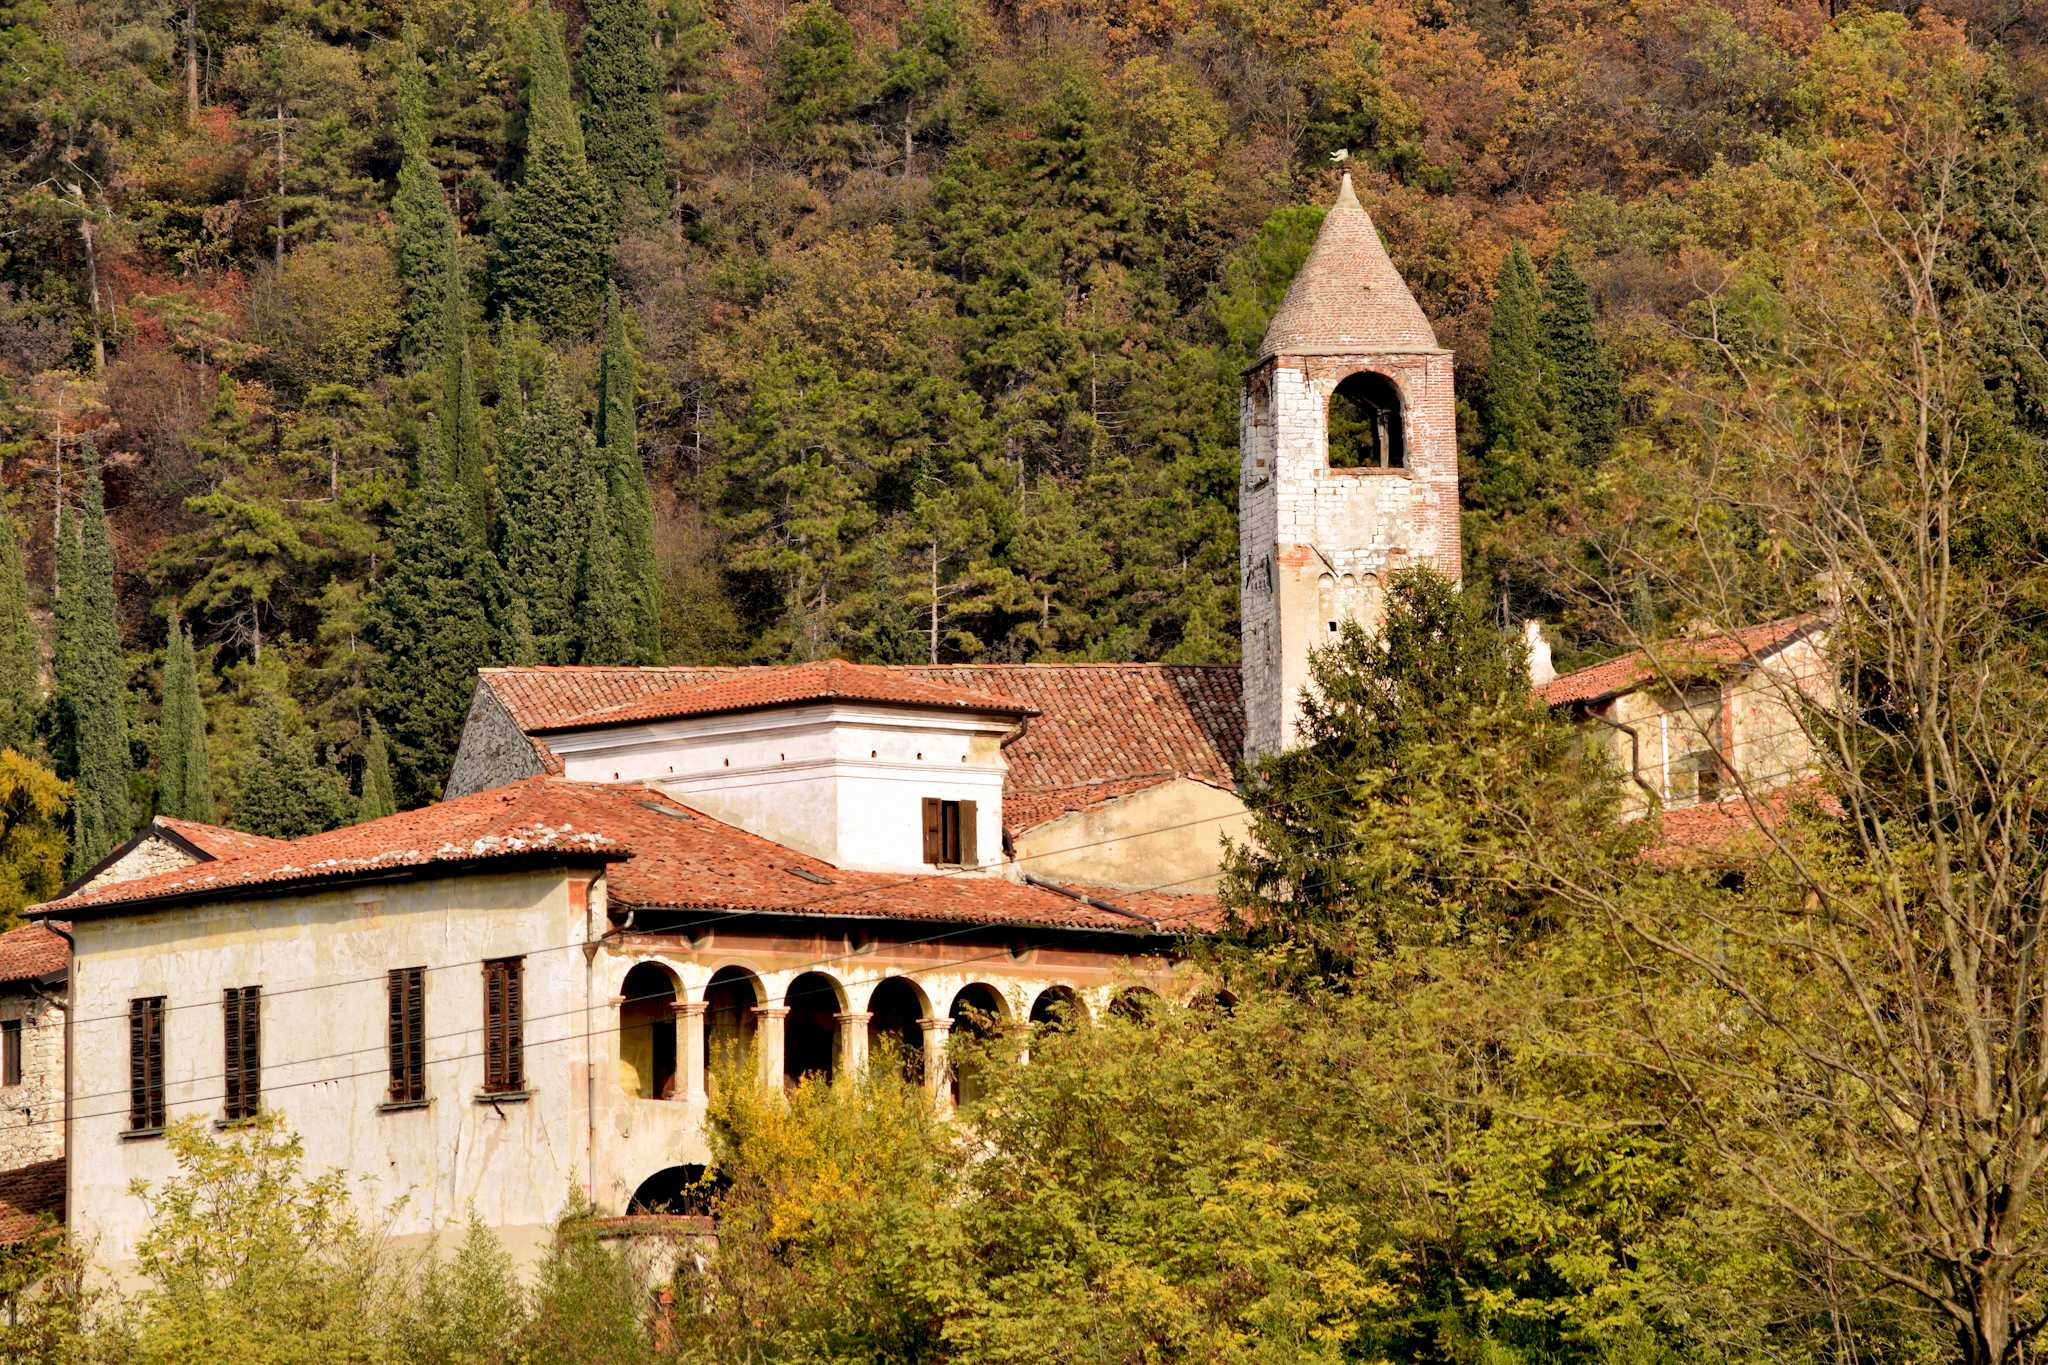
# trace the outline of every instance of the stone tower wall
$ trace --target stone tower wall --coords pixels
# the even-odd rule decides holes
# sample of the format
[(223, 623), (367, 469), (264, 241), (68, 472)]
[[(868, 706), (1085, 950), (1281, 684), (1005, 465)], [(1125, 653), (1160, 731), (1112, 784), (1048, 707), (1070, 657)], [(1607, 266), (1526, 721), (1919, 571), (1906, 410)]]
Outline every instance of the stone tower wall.
[[(1420, 563), (1456, 579), (1461, 568), (1452, 356), (1437, 350), (1385, 354), (1277, 355), (1247, 373), (1241, 409), (1240, 554), (1247, 758), (1274, 752), (1294, 742), (1301, 690), (1308, 682), (1309, 650), (1329, 643), (1344, 619), (1375, 632), (1383, 619), (1385, 586), (1391, 573)], [(1397, 383), (1403, 402), (1406, 469), (1330, 469), (1327, 456), (1328, 402), (1338, 383), (1360, 370), (1382, 374)]]

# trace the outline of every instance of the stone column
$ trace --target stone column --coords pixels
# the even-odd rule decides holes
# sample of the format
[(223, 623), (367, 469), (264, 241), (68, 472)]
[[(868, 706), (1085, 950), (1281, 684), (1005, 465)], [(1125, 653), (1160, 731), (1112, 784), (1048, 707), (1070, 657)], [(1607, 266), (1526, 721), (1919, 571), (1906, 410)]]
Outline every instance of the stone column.
[(859, 1077), (867, 1071), (869, 1051), (869, 1029), (873, 1016), (869, 1011), (845, 1011), (835, 1015), (839, 1036), (839, 1053), (838, 1064), (842, 1074), (851, 1077)]
[(677, 1098), (685, 1103), (706, 1101), (708, 1093), (704, 1026), (708, 1004), (702, 1000), (674, 1004), (680, 1082), (677, 1088)]
[(785, 1023), (791, 1011), (787, 1005), (759, 1005), (752, 1010), (756, 1022), (755, 1039), (760, 1083), (772, 1093), (781, 1094), (785, 1081)]
[(949, 1035), (954, 1021), (949, 1017), (934, 1016), (922, 1018), (918, 1021), (922, 1029), (926, 1088), (940, 1116), (950, 1116), (953, 1108), (950, 1067), (947, 1056)]

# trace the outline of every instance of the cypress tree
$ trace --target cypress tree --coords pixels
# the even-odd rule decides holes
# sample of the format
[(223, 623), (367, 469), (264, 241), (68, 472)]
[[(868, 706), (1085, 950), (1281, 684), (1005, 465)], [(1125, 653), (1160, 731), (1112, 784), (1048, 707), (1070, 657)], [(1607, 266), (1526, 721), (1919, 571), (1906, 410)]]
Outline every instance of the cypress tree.
[(604, 483), (596, 483), (591, 491), (589, 527), (584, 537), (579, 568), (576, 624), (578, 635), (578, 662), (589, 664), (617, 664), (634, 662), (637, 650), (635, 601), (621, 563), (621, 537), (610, 514)]
[(619, 566), (631, 604), (633, 649), (621, 661), (655, 664), (659, 659), (659, 581), (654, 546), (651, 498), (638, 450), (634, 408), (635, 374), (615, 289), (608, 296), (605, 341), (600, 361), (596, 441), (605, 475), (603, 485), (617, 539)]
[(535, 7), (527, 92), (527, 141), (523, 176), (497, 223), (493, 243), (493, 292), (501, 311), (532, 319), (553, 334), (588, 333), (598, 323), (611, 246), (609, 198), (590, 169), (572, 100), (560, 19), (544, 5)]
[(276, 838), (297, 838), (331, 829), (345, 823), (354, 811), (342, 773), (318, 757), (310, 730), (300, 714), (274, 696), (266, 693), (260, 705), (255, 754), (236, 799), (235, 820), (238, 828)]
[(426, 479), (395, 522), (388, 570), (372, 595), (367, 614), (367, 634), (384, 661), (371, 680), (373, 710), (388, 740), (395, 794), (405, 809), (436, 799), (455, 747), (479, 669), (494, 661), (499, 635), (492, 618), (501, 589), (488, 551), (471, 538), (463, 506), (443, 478)]
[(1595, 311), (1590, 289), (1574, 267), (1566, 248), (1559, 246), (1545, 272), (1544, 349), (1547, 370), (1553, 381), (1561, 419), (1573, 430), (1578, 460), (1587, 467), (1598, 463), (1611, 449), (1620, 414), (1620, 371), (1595, 329)]
[(1552, 427), (1551, 403), (1543, 363), (1542, 299), (1535, 268), (1523, 245), (1514, 243), (1497, 276), (1491, 331), (1492, 354), (1488, 366), (1484, 410), (1487, 441), (1480, 468), (1470, 490), (1477, 506), (1496, 510), (1516, 507), (1533, 495), (1540, 477), (1540, 463), (1549, 453), (1546, 438)]
[(487, 539), (489, 527), (489, 488), (483, 452), (481, 404), (469, 344), (466, 306), (455, 227), (451, 219), (444, 240), (447, 285), (441, 318), (442, 404), (439, 425), (443, 469), (452, 489), (463, 505), (471, 531), (480, 545)]
[(660, 95), (661, 76), (653, 45), (653, 22), (646, 0), (590, 0), (578, 67), (587, 101), (583, 122), (589, 165), (600, 183), (624, 206), (629, 194), (636, 191), (651, 203), (660, 203), (665, 186)]
[(452, 269), (448, 243), (456, 228), (438, 175), (430, 160), (424, 113), (424, 74), (417, 51), (409, 50), (399, 72), (397, 113), (401, 160), (392, 208), (400, 279), (404, 293), (404, 319), (399, 351), (409, 367), (431, 359), (441, 339), (447, 291)]
[(60, 718), (75, 785), (70, 872), (76, 876), (96, 863), (129, 833), (131, 818), (129, 798), (130, 757), (125, 702), (125, 667), (117, 632), (114, 569), (98, 455), (89, 441), (83, 448), (83, 484), (78, 502), (65, 524), (58, 555), (58, 678)]
[(397, 808), (388, 748), (381, 726), (373, 717), (370, 722), (364, 750), (364, 761), (357, 817), (365, 822), (395, 813)]
[(35, 630), (29, 611), (28, 589), (21, 537), (12, 508), (0, 501), (0, 748), (12, 748), (27, 754), (32, 741), (37, 710), (39, 657)]
[(500, 507), (498, 547), (508, 593), (524, 601), (536, 650), (542, 663), (574, 663), (579, 632), (574, 613), (593, 489), (602, 485), (588, 429), (564, 392), (558, 364), (552, 354), (544, 354), (535, 387), (500, 453), (498, 486)]
[(167, 646), (162, 685), (158, 743), (158, 812), (175, 817), (211, 823), (215, 818), (210, 788), (210, 764), (204, 712), (199, 690), (194, 649), (183, 623), (174, 620)]

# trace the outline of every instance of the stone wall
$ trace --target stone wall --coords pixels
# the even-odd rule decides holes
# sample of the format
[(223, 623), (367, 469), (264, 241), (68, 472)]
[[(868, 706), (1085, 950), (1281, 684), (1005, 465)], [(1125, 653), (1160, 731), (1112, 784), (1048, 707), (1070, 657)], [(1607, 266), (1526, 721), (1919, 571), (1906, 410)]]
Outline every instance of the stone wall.
[(186, 867), (197, 861), (190, 852), (158, 834), (150, 834), (84, 883), (78, 890), (91, 890), (107, 885)]
[(22, 1021), (22, 1083), (0, 1088), (0, 1169), (8, 1170), (63, 1155), (64, 1011), (60, 990), (39, 993), (24, 981), (0, 987), (0, 1021)]
[(468, 795), (540, 774), (543, 769), (528, 738), (487, 683), (478, 681), (443, 795), (445, 800)]

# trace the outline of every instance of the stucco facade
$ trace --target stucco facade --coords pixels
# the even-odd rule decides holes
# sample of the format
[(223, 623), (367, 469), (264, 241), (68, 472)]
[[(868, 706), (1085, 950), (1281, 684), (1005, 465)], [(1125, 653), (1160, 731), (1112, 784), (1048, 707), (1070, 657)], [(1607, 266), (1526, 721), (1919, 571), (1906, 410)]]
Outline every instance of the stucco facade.
[(1220, 857), (1225, 838), (1243, 841), (1251, 819), (1236, 791), (1183, 777), (1161, 782), (1138, 792), (1061, 816), (1015, 835), (1014, 856), (1018, 864), (1033, 875), (1121, 888), (1142, 888), (1168, 885), (1191, 891), (1214, 891), (1220, 879)]

